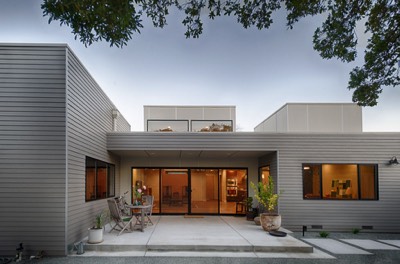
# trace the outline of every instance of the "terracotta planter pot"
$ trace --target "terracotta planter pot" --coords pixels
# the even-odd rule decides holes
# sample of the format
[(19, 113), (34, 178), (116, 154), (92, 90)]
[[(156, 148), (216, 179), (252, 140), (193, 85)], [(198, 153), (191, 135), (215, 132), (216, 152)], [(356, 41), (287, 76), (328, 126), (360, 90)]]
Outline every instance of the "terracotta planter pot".
[(267, 231), (277, 230), (280, 228), (281, 224), (281, 216), (277, 214), (271, 213), (262, 213), (260, 216), (261, 225), (264, 230)]

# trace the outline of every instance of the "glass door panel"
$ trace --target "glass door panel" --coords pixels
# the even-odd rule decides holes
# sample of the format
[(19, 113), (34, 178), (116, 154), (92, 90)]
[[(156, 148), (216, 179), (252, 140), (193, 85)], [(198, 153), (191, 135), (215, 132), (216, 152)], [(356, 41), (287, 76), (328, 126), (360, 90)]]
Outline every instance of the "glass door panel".
[(161, 169), (161, 213), (173, 213), (184, 214), (188, 213), (189, 192), (188, 191), (188, 169)]
[(197, 214), (198, 213), (203, 213), (218, 214), (218, 170), (208, 169), (191, 169), (191, 191), (192, 189), (191, 198), (191, 213)]
[(136, 185), (141, 186), (146, 186), (146, 190), (144, 191), (144, 195), (152, 195), (154, 196), (153, 209), (152, 213), (159, 213), (160, 211), (160, 197), (159, 193), (160, 193), (159, 187), (160, 169), (148, 168), (139, 169), (132, 169), (132, 190), (134, 189)]
[(219, 171), (220, 175), (220, 192), (221, 196), (220, 203), (220, 214), (244, 214), (246, 213), (242, 205), (247, 197), (247, 170), (243, 169), (223, 169)]

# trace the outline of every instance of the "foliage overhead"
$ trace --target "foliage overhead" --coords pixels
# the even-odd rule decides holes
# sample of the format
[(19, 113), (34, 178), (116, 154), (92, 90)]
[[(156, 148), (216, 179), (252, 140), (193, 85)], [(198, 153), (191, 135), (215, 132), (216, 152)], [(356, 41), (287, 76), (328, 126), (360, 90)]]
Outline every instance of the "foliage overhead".
[(400, 84), (399, 70), (400, 64), (400, 0), (284, 0), (224, 0), (85, 0), (44, 0), (42, 6), (43, 14), (49, 17), (49, 23), (57, 19), (61, 25), (71, 26), (73, 35), (87, 46), (104, 39), (112, 46), (123, 47), (132, 37), (133, 33), (140, 33), (142, 26), (142, 17), (146, 16), (150, 18), (154, 26), (162, 28), (167, 25), (167, 17), (171, 8), (176, 8), (184, 13), (185, 17), (182, 22), (186, 29), (186, 38), (198, 38), (203, 32), (202, 16), (207, 16), (211, 19), (222, 15), (235, 16), (238, 22), (245, 28), (254, 26), (261, 30), (269, 28), (273, 22), (272, 13), (284, 7), (287, 12), (287, 26), (291, 29), (297, 21), (304, 17), (324, 14), (326, 19), (321, 26), (316, 29), (313, 39), (314, 49), (325, 59), (337, 58), (345, 62), (354, 61), (357, 55), (357, 48), (358, 40), (356, 32), (357, 24), (365, 23), (365, 32), (369, 37), (364, 56), (364, 64), (351, 70), (348, 88), (354, 90), (353, 101), (363, 106), (375, 106), (384, 86), (396, 86)]

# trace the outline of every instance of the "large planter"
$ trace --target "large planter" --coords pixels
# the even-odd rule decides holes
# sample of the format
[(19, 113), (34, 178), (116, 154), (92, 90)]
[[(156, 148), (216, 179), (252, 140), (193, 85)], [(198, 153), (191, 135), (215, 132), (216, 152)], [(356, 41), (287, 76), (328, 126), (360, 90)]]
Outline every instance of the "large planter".
[(88, 244), (89, 243), (94, 244), (103, 242), (103, 228), (99, 229), (93, 228), (89, 228)]
[(281, 224), (281, 217), (279, 214), (271, 213), (262, 213), (260, 216), (261, 225), (264, 230), (267, 231), (277, 230), (280, 228)]

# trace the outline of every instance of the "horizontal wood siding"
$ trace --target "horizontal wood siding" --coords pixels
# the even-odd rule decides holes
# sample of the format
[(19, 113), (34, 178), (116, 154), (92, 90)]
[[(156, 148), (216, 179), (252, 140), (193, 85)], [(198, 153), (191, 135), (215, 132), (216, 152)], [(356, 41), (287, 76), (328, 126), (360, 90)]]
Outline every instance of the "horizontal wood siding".
[(13, 255), (18, 244), (22, 242), (24, 247), (24, 254), (29, 256), (43, 250), (49, 255), (65, 255), (65, 159), (65, 45), (55, 45), (49, 46), (0, 44), (0, 201), (0, 256)]
[[(87, 236), (87, 229), (93, 225), (94, 216), (107, 207), (106, 200), (85, 202), (85, 158), (87, 156), (113, 164), (115, 164), (116, 176), (116, 186), (118, 186), (119, 180), (119, 158), (107, 151), (106, 146), (107, 140), (106, 133), (113, 130), (112, 110), (116, 108), (71, 50), (67, 50), (67, 125), (68, 171), (68, 239), (67, 237), (68, 250), (72, 249), (73, 244)], [(120, 114), (117, 120), (117, 129), (121, 131), (130, 131), (130, 126)]]
[[(292, 229), (298, 230), (304, 225), (321, 225), (325, 228), (335, 230), (348, 230), (365, 226), (373, 226), (374, 230), (385, 232), (400, 232), (400, 174), (400, 166), (391, 166), (387, 165), (389, 159), (395, 155), (400, 156), (400, 133), (364, 133), (342, 134), (285, 134), (245, 132), (216, 134), (200, 133), (108, 133), (107, 147), (109, 151), (150, 150), (227, 150), (244, 151), (248, 150), (277, 151), (277, 160), (272, 163), (272, 172), (277, 171), (278, 175), (278, 186), (283, 192), (279, 201), (279, 211), (282, 215), (283, 226)], [(335, 163), (378, 164), (379, 190), (379, 201), (367, 201), (359, 200), (351, 201), (303, 200), (302, 173), (302, 163)]]

